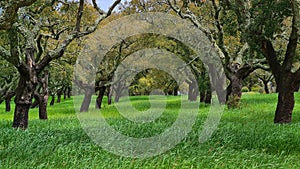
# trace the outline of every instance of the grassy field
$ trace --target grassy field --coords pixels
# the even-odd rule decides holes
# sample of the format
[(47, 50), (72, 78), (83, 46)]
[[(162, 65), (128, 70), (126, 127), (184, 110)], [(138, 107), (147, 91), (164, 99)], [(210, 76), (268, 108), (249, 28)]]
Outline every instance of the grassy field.
[[(202, 144), (198, 143), (198, 131), (202, 126), (206, 116), (209, 106), (201, 105), (199, 115), (191, 133), (179, 144), (174, 148), (161, 155), (144, 159), (121, 157), (110, 153), (95, 144), (82, 129), (73, 107), (73, 103), (71, 99), (62, 101), (61, 103), (49, 108), (48, 113), (49, 120), (45, 121), (38, 120), (38, 113), (36, 108), (30, 111), (29, 129), (25, 131), (16, 130), (11, 128), (12, 122), (13, 114), (4, 112), (4, 104), (0, 105), (0, 168), (106, 168), (110, 169), (125, 168), (190, 168), (284, 168), (300, 168), (300, 93), (297, 92), (292, 124), (286, 125), (277, 125), (273, 124), (274, 111), (276, 106), (276, 94), (267, 95), (259, 94), (244, 94), (242, 98), (241, 108), (233, 110), (225, 110), (217, 130), (215, 132), (210, 140)], [(146, 137), (156, 133), (159, 133), (172, 124), (176, 118), (180, 103), (178, 97), (168, 97), (167, 108), (158, 121), (137, 125), (123, 119), (117, 112), (115, 107), (106, 105), (103, 109), (104, 114), (110, 124), (125, 134), (135, 137)], [(132, 103), (137, 109), (144, 110), (150, 107), (147, 97), (132, 97)]]

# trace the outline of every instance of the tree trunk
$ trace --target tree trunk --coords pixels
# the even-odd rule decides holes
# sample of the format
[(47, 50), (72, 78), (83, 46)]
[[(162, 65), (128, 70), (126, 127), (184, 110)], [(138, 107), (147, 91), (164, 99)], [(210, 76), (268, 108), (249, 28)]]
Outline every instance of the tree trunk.
[(278, 101), (276, 110), (275, 114), (274, 123), (290, 123), (292, 120), (292, 113), (294, 106), (294, 92), (287, 91), (287, 93), (279, 92), (278, 97)]
[(211, 104), (212, 95), (211, 90), (207, 90), (206, 92), (205, 103), (207, 104)]
[(51, 106), (53, 106), (55, 102), (55, 95), (51, 95), (50, 107)]
[(204, 102), (205, 101), (206, 93), (205, 91), (201, 91), (200, 94), (200, 102)]
[(40, 95), (39, 106), (39, 119), (43, 120), (47, 120), (48, 119), (47, 114), (47, 106), (49, 93), (48, 86), (48, 72), (46, 71), (44, 75), (44, 76), (41, 81), (42, 89), (42, 94)]
[(67, 90), (67, 97), (70, 98), (71, 98), (71, 87), (68, 87)]
[(7, 99), (5, 99), (6, 108), (6, 112), (10, 112), (11, 108), (10, 104), (11, 100), (11, 98)]
[(8, 94), (5, 99), (6, 107), (6, 112), (10, 112), (11, 110), (11, 105), (10, 105), (12, 97), (16, 96), (15, 95), (15, 94), (16, 93), (12, 92)]
[(267, 94), (271, 93), (269, 92), (268, 83), (269, 81), (263, 81), (265, 93)]
[(30, 107), (32, 103), (33, 94), (36, 88), (37, 82), (37, 80), (36, 82), (37, 77), (34, 71), (30, 71), (29, 73), (29, 77), (28, 79), (28, 74), (23, 76), (22, 71), (20, 77), (18, 86), (15, 92), (16, 92), (15, 103), (16, 105), (14, 114), (13, 127), (15, 128), (19, 128), (24, 130), (27, 129), (28, 125), (28, 114)]
[(64, 96), (64, 100), (66, 100), (67, 96), (67, 88), (64, 88), (63, 96), (64, 94), (63, 98)]
[(187, 84), (189, 84), (188, 99), (190, 101), (196, 101), (197, 99), (198, 93), (197, 84), (196, 86), (197, 82), (193, 80), (192, 81)]
[(96, 100), (96, 108), (101, 109), (102, 101), (105, 93), (106, 87), (102, 86), (104, 87), (100, 87), (98, 96)]
[(40, 96), (34, 96), (35, 100), (34, 98), (34, 101), (30, 107), (31, 109), (36, 108), (38, 107), (39, 103), (39, 98), (38, 97)]
[(13, 127), (15, 128), (19, 128), (24, 130), (28, 128), (28, 114), (30, 107), (31, 104), (24, 104), (16, 103), (16, 106), (14, 116)]
[(94, 89), (92, 88), (86, 88), (85, 91), (84, 99), (81, 105), (80, 112), (88, 112), (92, 96), (94, 92)]
[(39, 103), (39, 119), (42, 120), (46, 120), (48, 119), (47, 114), (47, 107), (48, 99), (48, 95), (44, 95), (44, 97), (43, 95)]
[(108, 101), (108, 105), (111, 105), (112, 103), (112, 88), (113, 87), (109, 86), (107, 92)]
[(116, 94), (114, 100), (115, 103), (118, 103), (120, 100), (120, 94)]
[(278, 79), (277, 79), (279, 83), (277, 86), (278, 90), (278, 101), (275, 114), (274, 123), (290, 123), (292, 120), (292, 113), (294, 106), (295, 102), (294, 97), (294, 91), (297, 86), (292, 73), (285, 73), (287, 74), (282, 73), (280, 77), (282, 78)]
[(61, 98), (62, 92), (60, 91), (62, 90), (58, 91), (57, 96), (58, 96), (57, 101), (57, 103), (60, 103), (61, 102)]
[(178, 96), (179, 86), (177, 84), (174, 88), (173, 94), (174, 96)]
[(236, 108), (240, 105), (239, 104), (242, 94), (242, 79), (235, 76), (232, 76), (230, 79), (230, 83), (227, 89), (227, 95), (226, 97), (228, 108)]

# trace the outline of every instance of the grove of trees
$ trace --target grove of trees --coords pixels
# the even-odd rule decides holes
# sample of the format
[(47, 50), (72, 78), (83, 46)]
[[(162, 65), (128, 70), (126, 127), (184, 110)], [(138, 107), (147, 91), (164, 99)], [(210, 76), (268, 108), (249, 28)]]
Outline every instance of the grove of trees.
[[(107, 53), (103, 61), (99, 66), (94, 87), (75, 77), (75, 84), (85, 92), (80, 111), (87, 112), (93, 95), (97, 94), (97, 107), (101, 108), (102, 100), (106, 94), (111, 102), (111, 97), (115, 96), (114, 102), (118, 102), (123, 90), (129, 88), (131, 95), (149, 95), (153, 89), (161, 89), (163, 95), (176, 95), (180, 92), (179, 87), (175, 80), (166, 72), (154, 69), (146, 69), (140, 72), (124, 68), (126, 73), (113, 77), (113, 73), (124, 59), (136, 51), (148, 48), (164, 49), (180, 56), (192, 70), (196, 80), (192, 79), (185, 82), (189, 101), (196, 101), (199, 94), (201, 102), (210, 103), (212, 96), (212, 91), (222, 92), (226, 92), (226, 98), (219, 97), (219, 102), (228, 105), (228, 109), (238, 107), (242, 94), (243, 86), (251, 90), (256, 85), (262, 85), (265, 93), (271, 93), (267, 85), (271, 82), (276, 83), (276, 90), (278, 94), (278, 102), (275, 112), (274, 123), (291, 123), (295, 101), (294, 92), (299, 91), (300, 83), (300, 2), (296, 0), (173, 0), (135, 0), (127, 1), (115, 0), (107, 11), (102, 10), (95, 0), (88, 1), (82, 0), (77, 1), (67, 0), (26, 0), (18, 1), (2, 0), (0, 4), (0, 103), (6, 102), (6, 111), (10, 111), (10, 100), (14, 98), (15, 105), (13, 127), (23, 129), (28, 128), (28, 113), (30, 108), (39, 107), (39, 119), (47, 119), (47, 105), (50, 96), (51, 100), (50, 105), (54, 105), (56, 96), (59, 103), (62, 95), (66, 98), (71, 96), (73, 73), (73, 66), (85, 43), (89, 41), (89, 36), (103, 25), (112, 20), (131, 14), (145, 12), (164, 12), (179, 17), (183, 20), (187, 20), (197, 29), (204, 33), (212, 47), (218, 52), (226, 76), (227, 84), (226, 91), (219, 87), (210, 85), (208, 70), (212, 69), (210, 65), (206, 65), (199, 59), (189, 59), (194, 52), (175, 39), (154, 34), (142, 34), (122, 40)], [(129, 82), (125, 81), (127, 74), (137, 73), (133, 81)], [(118, 78), (118, 82), (112, 83), (112, 78)]]

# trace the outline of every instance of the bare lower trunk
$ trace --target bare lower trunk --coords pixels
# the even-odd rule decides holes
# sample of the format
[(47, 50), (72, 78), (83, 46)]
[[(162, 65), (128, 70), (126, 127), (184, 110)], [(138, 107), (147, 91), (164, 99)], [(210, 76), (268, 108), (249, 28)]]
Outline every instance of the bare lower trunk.
[(205, 91), (201, 91), (200, 94), (200, 102), (204, 102), (205, 101), (206, 93)]
[(94, 89), (90, 88), (86, 88), (85, 91), (84, 99), (81, 105), (80, 112), (88, 112), (92, 96), (94, 92)]
[(239, 78), (235, 76), (231, 77), (230, 83), (228, 87), (227, 88), (227, 93), (226, 97), (228, 108), (237, 108), (239, 105), (242, 94), (242, 79)]
[(65, 101), (67, 97), (67, 88), (65, 88), (63, 93), (64, 97), (63, 95)]
[(96, 100), (96, 108), (101, 109), (102, 103), (103, 98), (105, 93), (106, 87), (100, 87), (98, 96)]
[(111, 105), (112, 103), (112, 91), (111, 87), (112, 86), (108, 87), (107, 93), (108, 101), (108, 105)]
[(47, 114), (47, 105), (49, 96), (48, 83), (48, 79), (49, 75), (48, 71), (46, 71), (43, 78), (41, 82), (42, 82), (42, 93), (40, 97), (39, 108), (39, 118), (42, 120), (46, 120), (48, 119)]
[(48, 95), (44, 95), (41, 99), (39, 103), (39, 119), (43, 120), (47, 120), (48, 119), (47, 114), (47, 107), (48, 99)]
[(207, 90), (206, 92), (205, 103), (207, 104), (211, 104), (212, 96), (211, 90)]
[(5, 99), (6, 107), (6, 112), (10, 112), (11, 110), (11, 100), (14, 95), (15, 97), (15, 93), (13, 92), (12, 92), (8, 94)]
[(271, 93), (269, 91), (268, 84), (268, 80), (266, 83), (264, 80), (263, 85), (264, 83), (264, 89), (266, 94), (267, 94)]
[(68, 87), (67, 90), (67, 97), (70, 98), (71, 96), (71, 87)]
[(5, 101), (6, 107), (6, 112), (10, 112), (11, 110), (11, 106), (10, 105), (11, 101), (11, 97), (10, 99), (6, 99)]
[(55, 95), (51, 95), (50, 107), (51, 106), (53, 106), (55, 102)]
[(121, 93), (120, 95), (120, 93), (116, 93), (114, 100), (115, 103), (119, 102), (120, 98)]
[(196, 81), (193, 81), (188, 83), (189, 84), (188, 99), (190, 101), (196, 101), (197, 99), (198, 94), (197, 83)]
[(30, 79), (29, 79), (21, 74), (18, 86), (16, 90), (15, 105), (16, 105), (14, 115), (13, 126), (14, 128), (27, 129), (28, 125), (28, 114), (30, 107), (32, 103), (33, 94), (35, 90), (37, 84), (36, 79), (36, 77), (34, 73), (32, 73), (32, 75)]
[(57, 94), (57, 103), (60, 103), (61, 101), (61, 96), (62, 94), (60, 90)]
[(30, 106), (30, 104), (22, 104), (16, 103), (15, 113), (14, 116), (13, 127), (15, 128), (19, 128), (24, 130), (28, 128), (28, 114)]
[(38, 96), (35, 96), (35, 97), (34, 101), (30, 107), (30, 108), (34, 109), (32, 108), (37, 108), (39, 104), (39, 100)]
[(279, 92), (278, 97), (278, 101), (276, 110), (275, 114), (274, 123), (290, 123), (292, 120), (292, 113), (294, 106), (294, 92), (290, 92), (290, 91), (288, 92)]
[(278, 84), (277, 87), (279, 92), (278, 95), (278, 101), (275, 114), (274, 123), (290, 123), (292, 120), (292, 114), (295, 102), (294, 95), (294, 91), (297, 86), (297, 85), (292, 74), (290, 73), (286, 73), (288, 74), (282, 74), (280, 79), (277, 79)]
[(174, 89), (173, 94), (174, 96), (178, 96), (179, 86), (176, 85)]

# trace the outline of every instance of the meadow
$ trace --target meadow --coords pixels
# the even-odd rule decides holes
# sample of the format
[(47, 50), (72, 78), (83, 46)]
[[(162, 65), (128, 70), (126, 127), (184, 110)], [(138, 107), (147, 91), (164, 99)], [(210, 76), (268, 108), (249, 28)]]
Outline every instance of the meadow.
[[(110, 169), (129, 168), (176, 168), (180, 169), (205, 168), (284, 168), (300, 168), (300, 93), (296, 93), (295, 97), (296, 101), (292, 123), (287, 125), (273, 124), (274, 113), (276, 106), (277, 94), (243, 94), (240, 108), (232, 110), (225, 109), (217, 129), (208, 141), (200, 144), (198, 140), (199, 135), (198, 130), (202, 127), (210, 106), (201, 104), (199, 113), (192, 130), (183, 141), (172, 149), (160, 155), (144, 159), (123, 157), (108, 152), (93, 142), (83, 130), (75, 112), (72, 98), (64, 100), (60, 103), (48, 108), (48, 121), (42, 121), (38, 119), (38, 109), (32, 109), (29, 115), (29, 129), (25, 131), (13, 129), (12, 124), (13, 112), (4, 112), (4, 104), (0, 104), (0, 168), (106, 168)], [(173, 123), (177, 116), (180, 105), (179, 97), (169, 96), (167, 100), (166, 110), (157, 121), (137, 125), (122, 118), (115, 106), (104, 103), (103, 113), (110, 125), (124, 134), (134, 137), (147, 137), (161, 132)], [(120, 104), (131, 104), (140, 110), (147, 110), (150, 105), (147, 96), (131, 97), (131, 103), (121, 102)]]

